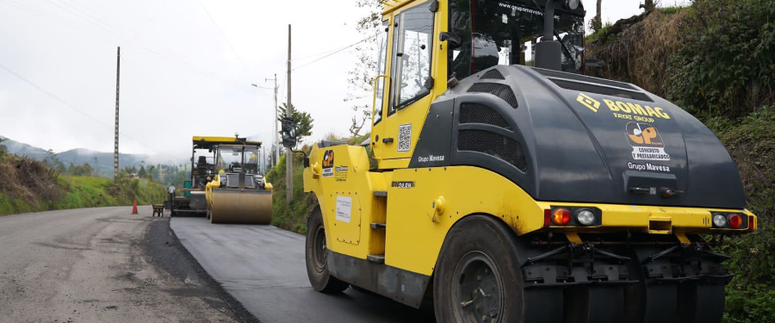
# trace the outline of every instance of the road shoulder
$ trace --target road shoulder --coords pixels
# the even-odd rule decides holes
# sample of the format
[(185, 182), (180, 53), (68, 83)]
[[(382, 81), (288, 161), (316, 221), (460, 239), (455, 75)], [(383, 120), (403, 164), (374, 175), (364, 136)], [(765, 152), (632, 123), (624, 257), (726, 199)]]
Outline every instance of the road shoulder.
[(170, 221), (154, 221), (147, 229), (143, 243), (145, 255), (149, 263), (166, 272), (187, 286), (170, 292), (182, 296), (194, 296), (202, 298), (209, 306), (221, 312), (228, 314), (237, 321), (250, 323), (259, 321), (248, 311), (214, 279), (208, 274), (186, 248), (180, 242), (174, 231), (170, 229)]

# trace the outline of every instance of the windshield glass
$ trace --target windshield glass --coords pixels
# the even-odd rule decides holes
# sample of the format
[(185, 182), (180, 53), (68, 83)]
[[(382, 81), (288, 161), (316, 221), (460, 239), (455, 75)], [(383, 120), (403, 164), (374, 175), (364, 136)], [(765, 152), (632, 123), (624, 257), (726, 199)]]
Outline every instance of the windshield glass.
[(251, 174), (256, 174), (258, 169), (258, 149), (254, 146), (246, 146), (236, 145), (232, 146), (228, 145), (223, 145), (219, 147), (218, 154), (218, 171), (223, 170), (227, 173), (237, 173), (242, 171), (243, 167), (246, 173)]
[[(453, 74), (460, 79), (495, 65), (506, 65), (517, 64), (534, 66), (535, 56), (535, 44), (541, 40), (543, 29), (543, 8), (545, 1), (519, 0), (501, 1), (455, 0), (449, 4), (449, 31), (461, 36), (461, 47), (450, 50), (448, 59), (449, 65), (448, 71), (450, 78)], [(580, 73), (582, 68), (583, 36), (583, 10), (580, 6), (576, 11), (568, 12), (558, 8), (555, 13), (555, 40), (562, 41), (562, 71)]]

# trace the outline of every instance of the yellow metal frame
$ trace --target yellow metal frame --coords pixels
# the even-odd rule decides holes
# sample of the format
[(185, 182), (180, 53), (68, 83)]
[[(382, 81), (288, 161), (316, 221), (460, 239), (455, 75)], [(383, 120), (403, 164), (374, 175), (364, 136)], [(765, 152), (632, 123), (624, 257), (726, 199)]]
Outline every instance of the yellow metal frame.
[[(236, 139), (238, 138), (232, 137), (208, 136), (193, 136), (192, 143), (199, 143), (204, 142), (214, 144), (243, 144), (243, 142)], [(248, 145), (252, 145), (261, 146), (262, 142), (258, 141), (245, 141), (244, 144)]]

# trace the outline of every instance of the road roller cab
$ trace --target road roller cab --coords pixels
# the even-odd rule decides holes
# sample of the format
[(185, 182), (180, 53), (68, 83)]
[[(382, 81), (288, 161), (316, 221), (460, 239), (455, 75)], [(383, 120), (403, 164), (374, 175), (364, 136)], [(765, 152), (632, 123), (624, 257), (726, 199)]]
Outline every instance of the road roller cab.
[(499, 1), (429, 1), (392, 1), (385, 4), (375, 91), (371, 138), (365, 147), (325, 141), (314, 145), (305, 161), (304, 190), (316, 195), (319, 206), (310, 213), (306, 244), (307, 270), (314, 290), (333, 293), (354, 285), (418, 308), (426, 298), (432, 298), (438, 322), (720, 322), (723, 313), (724, 287), (732, 278), (720, 263), (727, 257), (712, 250), (728, 236), (756, 231), (756, 216), (745, 209), (744, 191), (736, 168), (725, 148), (707, 128), (684, 110), (636, 85), (583, 75), (583, 7), (576, 1), (507, 0)]

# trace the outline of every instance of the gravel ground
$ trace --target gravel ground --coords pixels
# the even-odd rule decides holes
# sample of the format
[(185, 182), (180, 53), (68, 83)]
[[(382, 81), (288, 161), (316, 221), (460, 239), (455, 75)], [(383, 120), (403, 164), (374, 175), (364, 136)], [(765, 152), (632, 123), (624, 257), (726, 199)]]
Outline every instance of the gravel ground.
[(151, 218), (151, 208), (141, 206), (139, 215), (131, 215), (128, 207), (86, 209), (55, 211), (0, 217), (0, 322), (254, 322), (258, 321), (207, 275), (180, 244), (169, 228), (169, 219)]

